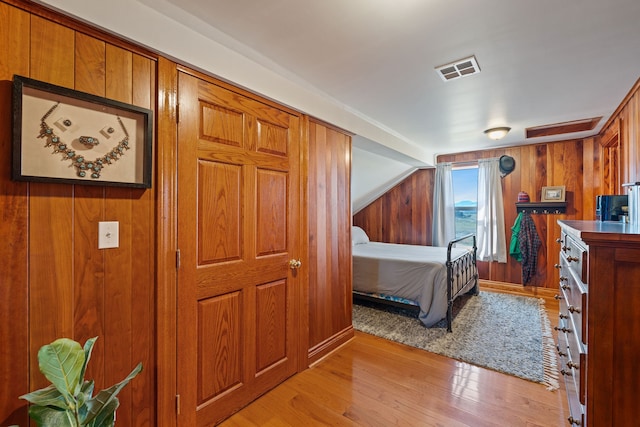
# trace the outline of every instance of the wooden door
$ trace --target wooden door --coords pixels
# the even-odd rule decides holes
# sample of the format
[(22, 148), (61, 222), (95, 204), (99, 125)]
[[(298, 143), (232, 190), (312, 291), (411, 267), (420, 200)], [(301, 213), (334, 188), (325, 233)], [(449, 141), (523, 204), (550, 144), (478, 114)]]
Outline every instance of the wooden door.
[(180, 265), (178, 273), (178, 359), (179, 426), (208, 426), (226, 417), (296, 372), (300, 338), (298, 325), (300, 293), (298, 275), (295, 263), (299, 249), (299, 168), (300, 118), (294, 114), (188, 74), (180, 73), (179, 78), (178, 170), (178, 242), (180, 253)]

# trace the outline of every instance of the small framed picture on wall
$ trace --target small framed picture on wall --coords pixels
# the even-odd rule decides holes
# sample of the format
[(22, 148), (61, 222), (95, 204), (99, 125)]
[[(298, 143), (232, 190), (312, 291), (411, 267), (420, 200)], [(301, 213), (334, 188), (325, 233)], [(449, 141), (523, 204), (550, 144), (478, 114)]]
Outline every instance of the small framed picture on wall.
[(565, 186), (546, 186), (542, 187), (541, 198), (541, 202), (565, 202)]

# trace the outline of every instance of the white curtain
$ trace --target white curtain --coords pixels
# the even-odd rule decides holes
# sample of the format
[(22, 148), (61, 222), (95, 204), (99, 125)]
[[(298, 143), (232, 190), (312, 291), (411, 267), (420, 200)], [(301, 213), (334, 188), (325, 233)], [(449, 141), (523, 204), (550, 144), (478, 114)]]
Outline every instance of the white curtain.
[(502, 189), (498, 158), (478, 160), (478, 179), (477, 232), (478, 260), (485, 261), (497, 261), (501, 263), (506, 263), (507, 259)]
[(436, 165), (435, 183), (434, 187), (433, 206), (432, 246), (447, 246), (449, 241), (455, 238), (455, 214), (453, 184), (452, 173), (452, 163), (440, 163)]

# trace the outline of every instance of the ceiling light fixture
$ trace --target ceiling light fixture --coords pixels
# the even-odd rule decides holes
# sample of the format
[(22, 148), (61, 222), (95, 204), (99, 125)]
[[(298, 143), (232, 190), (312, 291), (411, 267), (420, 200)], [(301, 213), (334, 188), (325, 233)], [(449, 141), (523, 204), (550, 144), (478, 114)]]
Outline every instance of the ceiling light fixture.
[(491, 128), (484, 131), (484, 132), (490, 139), (495, 140), (499, 140), (506, 136), (507, 134), (511, 129), (510, 127), (494, 127), (496, 128)]

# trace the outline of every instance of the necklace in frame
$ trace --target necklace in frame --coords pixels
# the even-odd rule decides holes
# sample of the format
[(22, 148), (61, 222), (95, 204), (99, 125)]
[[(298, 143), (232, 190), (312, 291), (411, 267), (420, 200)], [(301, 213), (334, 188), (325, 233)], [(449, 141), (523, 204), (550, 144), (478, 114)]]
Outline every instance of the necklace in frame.
[[(129, 143), (129, 134), (124, 124), (119, 116), (116, 117), (125, 135), (123, 139), (116, 144), (114, 148), (104, 155), (93, 160), (87, 160), (84, 155), (76, 153), (74, 149), (60, 139), (60, 138), (46, 122), (46, 120), (58, 106), (58, 102), (50, 108), (41, 119), (39, 138), (46, 138), (45, 147), (54, 147), (52, 154), (61, 153), (63, 160), (70, 160), (76, 171), (77, 176), (83, 178), (88, 176), (93, 179), (99, 179), (102, 169), (116, 161), (125, 154), (125, 150), (130, 150)], [(77, 140), (84, 145), (90, 147), (100, 144), (98, 138), (87, 136), (81, 136)], [(71, 123), (70, 119), (64, 119), (63, 124), (70, 127)], [(114, 129), (110, 127), (106, 131), (113, 134)]]

